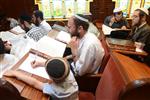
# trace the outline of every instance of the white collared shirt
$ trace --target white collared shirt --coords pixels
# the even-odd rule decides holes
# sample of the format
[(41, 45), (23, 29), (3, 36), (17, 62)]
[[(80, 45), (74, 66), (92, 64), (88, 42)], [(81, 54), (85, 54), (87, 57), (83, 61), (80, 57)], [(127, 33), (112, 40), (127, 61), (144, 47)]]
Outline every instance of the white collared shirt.
[(85, 74), (94, 74), (98, 73), (98, 71), (100, 67), (104, 54), (104, 50), (99, 39), (93, 34), (89, 33), (86, 33), (83, 38), (79, 41), (78, 53), (77, 55), (79, 59), (75, 62), (77, 63), (73, 63), (71, 64), (73, 67), (73, 69), (75, 73), (76, 74), (81, 76)]
[(40, 27), (46, 31), (47, 33), (48, 34), (52, 28), (51, 27), (44, 19), (40, 24), (39, 27)]

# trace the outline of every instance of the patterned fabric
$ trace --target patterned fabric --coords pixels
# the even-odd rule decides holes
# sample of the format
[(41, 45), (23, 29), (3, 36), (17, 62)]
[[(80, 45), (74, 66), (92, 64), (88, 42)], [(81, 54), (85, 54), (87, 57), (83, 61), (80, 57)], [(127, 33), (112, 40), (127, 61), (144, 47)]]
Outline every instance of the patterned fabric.
[(42, 29), (42, 28), (34, 26), (33, 24), (31, 28), (29, 31), (28, 31), (26, 35), (31, 38), (35, 41), (41, 40), (40, 39), (44, 36), (48, 34)]

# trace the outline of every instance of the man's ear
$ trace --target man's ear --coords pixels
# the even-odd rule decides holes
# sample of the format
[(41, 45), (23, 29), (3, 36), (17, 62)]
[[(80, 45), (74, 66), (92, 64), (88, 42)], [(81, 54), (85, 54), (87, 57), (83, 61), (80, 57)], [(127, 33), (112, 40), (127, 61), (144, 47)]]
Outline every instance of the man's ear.
[(79, 26), (78, 29), (79, 30), (83, 30), (83, 26)]
[(142, 21), (146, 21), (146, 16), (143, 16), (142, 19)]

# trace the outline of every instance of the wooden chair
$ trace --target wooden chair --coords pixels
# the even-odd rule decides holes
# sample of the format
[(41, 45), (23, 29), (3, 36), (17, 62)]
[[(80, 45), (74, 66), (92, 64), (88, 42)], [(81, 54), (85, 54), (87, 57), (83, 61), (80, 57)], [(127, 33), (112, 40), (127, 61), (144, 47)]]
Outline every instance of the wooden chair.
[(134, 99), (139, 100), (149, 100), (150, 98), (150, 94), (149, 96), (150, 90), (150, 78), (142, 78), (144, 79), (135, 80), (127, 85), (121, 92), (120, 95), (119, 100), (136, 100)]
[(1, 100), (24, 100), (26, 99), (21, 97), (19, 92), (12, 84), (7, 81), (3, 79), (0, 79), (0, 96)]

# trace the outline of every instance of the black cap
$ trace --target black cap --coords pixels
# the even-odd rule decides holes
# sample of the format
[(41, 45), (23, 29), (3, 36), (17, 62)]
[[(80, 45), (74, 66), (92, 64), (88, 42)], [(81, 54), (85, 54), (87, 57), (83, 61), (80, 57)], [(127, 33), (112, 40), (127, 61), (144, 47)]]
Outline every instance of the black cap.
[(63, 81), (68, 75), (70, 71), (70, 68), (68, 63), (65, 59), (56, 57), (55, 58), (49, 59), (46, 63), (46, 70), (49, 76), (55, 81)]

